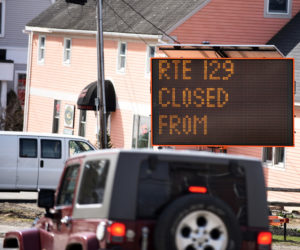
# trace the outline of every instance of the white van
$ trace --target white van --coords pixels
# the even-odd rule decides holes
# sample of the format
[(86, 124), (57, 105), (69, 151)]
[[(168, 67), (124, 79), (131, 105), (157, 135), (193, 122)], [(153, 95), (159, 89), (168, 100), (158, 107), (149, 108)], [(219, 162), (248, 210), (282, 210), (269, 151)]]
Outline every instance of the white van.
[(95, 150), (95, 148), (89, 141), (82, 137), (76, 136), (57, 134), (34, 133), (26, 132), (16, 132), (0, 131), (0, 190), (13, 191), (22, 191), (44, 189), (56, 189), (66, 159), (73, 155), (73, 154), (91, 150)]

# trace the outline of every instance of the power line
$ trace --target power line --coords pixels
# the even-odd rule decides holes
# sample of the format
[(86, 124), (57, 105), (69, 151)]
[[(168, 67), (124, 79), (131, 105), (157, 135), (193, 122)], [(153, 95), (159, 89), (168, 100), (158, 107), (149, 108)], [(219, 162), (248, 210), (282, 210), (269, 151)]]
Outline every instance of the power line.
[(143, 19), (147, 22), (149, 23), (155, 28), (171, 39), (175, 42), (179, 44), (181, 43), (166, 33), (165, 31), (158, 27), (153, 23), (146, 18), (139, 12), (136, 10), (128, 3), (124, 0), (120, 0), (125, 4), (132, 10), (137, 14)]

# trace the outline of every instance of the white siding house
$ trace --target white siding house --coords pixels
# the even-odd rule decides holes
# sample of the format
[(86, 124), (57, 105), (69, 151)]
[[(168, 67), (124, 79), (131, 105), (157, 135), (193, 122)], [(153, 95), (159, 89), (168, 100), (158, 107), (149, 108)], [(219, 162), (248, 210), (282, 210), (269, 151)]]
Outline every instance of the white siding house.
[[(27, 63), (28, 43), (28, 35), (24, 32), (26, 23), (39, 14), (56, 1), (54, 0), (0, 0), (0, 114), (2, 118), (7, 104), (7, 94), (10, 90), (14, 90), (23, 105), (23, 99), (25, 92)], [(2, 78), (4, 72), (6, 76)]]

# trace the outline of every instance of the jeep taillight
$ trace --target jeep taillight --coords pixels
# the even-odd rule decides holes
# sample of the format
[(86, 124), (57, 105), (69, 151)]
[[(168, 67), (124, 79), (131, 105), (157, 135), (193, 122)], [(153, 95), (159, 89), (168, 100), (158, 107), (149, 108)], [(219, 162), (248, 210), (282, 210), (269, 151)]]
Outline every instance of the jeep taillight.
[(113, 236), (120, 237), (124, 237), (125, 235), (126, 228), (124, 224), (120, 223), (113, 223), (110, 228), (111, 230), (111, 235)]
[(107, 227), (107, 233), (108, 231), (109, 242), (114, 243), (122, 243), (126, 234), (126, 228), (125, 224), (117, 222), (113, 222), (110, 226)]
[(271, 247), (272, 239), (272, 233), (270, 232), (259, 232), (258, 236), (257, 237), (257, 242), (259, 249), (265, 249), (269, 247), (270, 245)]
[(189, 192), (194, 193), (207, 193), (207, 188), (203, 186), (190, 186), (189, 188)]

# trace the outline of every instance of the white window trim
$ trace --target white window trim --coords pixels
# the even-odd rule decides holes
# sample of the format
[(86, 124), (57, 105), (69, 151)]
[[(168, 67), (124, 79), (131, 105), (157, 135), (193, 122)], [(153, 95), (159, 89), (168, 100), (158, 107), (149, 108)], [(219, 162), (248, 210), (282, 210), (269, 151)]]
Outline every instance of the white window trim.
[[(46, 43), (46, 37), (45, 35), (40, 35), (38, 39), (38, 52), (37, 56), (38, 64), (44, 64), (45, 60)], [(42, 38), (44, 38), (45, 40), (44, 46), (43, 48), (44, 52), (44, 56), (43, 59), (40, 59), (40, 53), (41, 49), (40, 44)]]
[[(127, 43), (122, 41), (119, 41), (118, 46), (118, 52), (117, 67), (117, 72), (121, 73), (125, 73), (126, 67), (127, 48)], [(126, 55), (122, 55), (123, 56), (125, 57), (125, 63), (124, 68), (120, 68), (121, 59), (121, 54), (120, 55), (121, 49), (121, 45), (124, 44), (126, 45), (125, 54)]]
[(1, 19), (2, 19), (1, 22), (1, 28), (0, 37), (4, 37), (5, 35), (5, 23), (6, 17), (5, 19), (6, 10), (5, 12), (6, 6), (6, 0), (0, 0), (1, 4), (2, 2), (2, 6)]
[(265, 0), (264, 9), (264, 17), (269, 18), (290, 18), (292, 13), (292, 0), (287, 0), (288, 2), (287, 13), (283, 13), (269, 12), (269, 0)]
[[(151, 65), (150, 61), (151, 63), (150, 56), (150, 47), (154, 47), (155, 52), (154, 53), (154, 58), (156, 55), (156, 45), (149, 44), (148, 46), (147, 44), (146, 53), (146, 61), (145, 68), (146, 66), (145, 70), (146, 76), (149, 77), (151, 72)], [(149, 72), (148, 70), (149, 68)]]
[(25, 71), (20, 70), (16, 70), (15, 72), (14, 85), (14, 90), (17, 95), (18, 93), (18, 74), (27, 74), (27, 72)]
[(264, 148), (262, 148), (262, 162), (264, 167), (269, 168), (281, 170), (285, 170), (286, 156), (286, 150), (284, 147), (284, 157), (283, 162), (277, 163), (279, 164), (274, 164), (274, 154), (276, 147), (272, 147), (272, 161), (269, 161), (263, 162), (264, 154), (263, 156), (264, 152)]
[[(63, 64), (66, 65), (70, 65), (71, 63), (71, 59), (72, 43), (72, 39), (70, 38), (64, 38), (64, 42), (63, 55)], [(66, 54), (67, 50), (71, 51), (70, 52), (70, 58), (68, 59), (66, 59)], [(66, 47), (66, 43), (67, 45), (66, 41), (69, 40), (70, 40), (70, 48), (68, 49)]]

